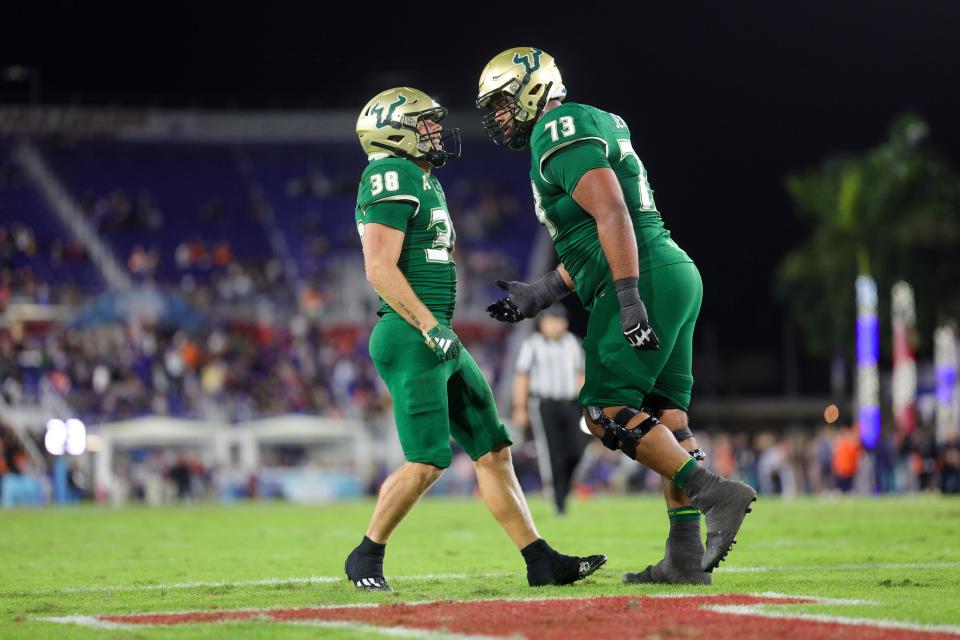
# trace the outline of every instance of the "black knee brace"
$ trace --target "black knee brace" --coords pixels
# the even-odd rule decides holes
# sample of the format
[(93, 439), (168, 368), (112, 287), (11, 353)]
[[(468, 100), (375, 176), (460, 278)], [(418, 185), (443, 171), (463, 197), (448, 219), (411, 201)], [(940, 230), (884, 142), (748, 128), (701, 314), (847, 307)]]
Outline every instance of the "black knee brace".
[[(694, 437), (692, 431), (689, 427), (682, 427), (673, 431), (673, 433), (678, 443), (681, 443), (686, 440)], [(698, 448), (689, 452), (692, 457), (698, 461), (703, 461), (706, 457), (705, 453), (702, 449)]]
[(625, 407), (612, 419), (604, 414), (601, 407), (595, 406), (587, 407), (590, 419), (604, 429), (604, 434), (601, 439), (602, 443), (610, 450), (619, 450), (632, 459), (636, 460), (636, 449), (639, 442), (651, 429), (659, 423), (658, 419), (652, 415), (632, 429), (625, 428), (629, 421), (642, 411), (629, 407)]

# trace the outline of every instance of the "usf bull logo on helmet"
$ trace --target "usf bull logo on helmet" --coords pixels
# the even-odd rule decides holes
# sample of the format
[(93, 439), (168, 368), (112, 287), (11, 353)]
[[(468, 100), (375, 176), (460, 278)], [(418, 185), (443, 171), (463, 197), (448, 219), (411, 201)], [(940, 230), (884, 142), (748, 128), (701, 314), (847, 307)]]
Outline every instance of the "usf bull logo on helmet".
[(389, 155), (412, 160), (425, 160), (435, 167), (442, 167), (448, 159), (460, 157), (460, 143), (459, 130), (455, 128), (440, 130), (430, 133), (424, 121), (438, 123), (447, 116), (448, 110), (422, 91), (408, 87), (399, 87), (382, 92), (370, 100), (363, 108), (358, 119), (356, 129), (363, 150), (370, 159)]
[(489, 61), (481, 74), (476, 105), (478, 109), (489, 109), (490, 113), (484, 116), (482, 123), (488, 135), (495, 144), (517, 150), (527, 148), (532, 127), (542, 113), (547, 102), (552, 99), (563, 100), (567, 94), (560, 73), (552, 56), (539, 49), (530, 47), (516, 47), (502, 52)]

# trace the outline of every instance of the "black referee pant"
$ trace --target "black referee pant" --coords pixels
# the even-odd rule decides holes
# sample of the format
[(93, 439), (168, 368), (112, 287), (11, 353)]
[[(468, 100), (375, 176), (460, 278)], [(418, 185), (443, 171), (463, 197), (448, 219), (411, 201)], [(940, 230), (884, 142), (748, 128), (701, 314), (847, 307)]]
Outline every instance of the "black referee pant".
[(545, 492), (552, 490), (554, 503), (558, 513), (564, 513), (566, 500), (571, 488), (573, 475), (587, 445), (591, 438), (582, 432), (579, 425), (581, 417), (581, 407), (576, 399), (560, 400), (532, 397), (530, 401), (529, 416), (537, 449), (538, 465)]

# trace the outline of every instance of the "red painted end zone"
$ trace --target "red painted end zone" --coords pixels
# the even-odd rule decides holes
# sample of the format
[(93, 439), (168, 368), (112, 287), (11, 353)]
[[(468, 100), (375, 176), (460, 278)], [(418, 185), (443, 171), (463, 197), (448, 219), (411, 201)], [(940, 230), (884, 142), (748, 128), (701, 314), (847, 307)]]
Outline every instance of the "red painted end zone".
[(444, 601), (421, 604), (390, 604), (373, 607), (324, 607), (112, 616), (99, 616), (100, 621), (124, 624), (169, 625), (251, 620), (278, 622), (325, 621), (353, 622), (386, 627), (398, 627), (490, 636), (522, 636), (531, 640), (568, 639), (591, 637), (629, 638), (708, 638), (712, 640), (765, 640), (781, 638), (812, 640), (837, 638), (926, 640), (945, 639), (957, 640), (957, 633), (883, 628), (868, 623), (852, 625), (844, 623), (783, 618), (768, 618), (747, 613), (730, 614), (708, 610), (706, 606), (803, 604), (815, 602), (811, 599), (741, 595), (667, 597), (629, 596), (523, 601)]

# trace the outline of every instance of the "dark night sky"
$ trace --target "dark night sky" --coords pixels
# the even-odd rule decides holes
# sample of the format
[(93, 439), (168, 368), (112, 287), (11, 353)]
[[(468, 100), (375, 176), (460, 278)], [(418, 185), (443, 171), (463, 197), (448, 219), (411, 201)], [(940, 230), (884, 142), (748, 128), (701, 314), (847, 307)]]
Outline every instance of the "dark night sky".
[[(46, 102), (262, 107), (337, 107), (357, 109), (375, 92), (398, 83), (419, 86), (450, 106), (471, 105), (480, 70), (491, 56), (507, 47), (528, 44), (542, 48), (556, 57), (572, 99), (620, 113), (630, 123), (636, 148), (648, 169), (659, 206), (675, 237), (699, 264), (707, 286), (701, 327), (717, 334), (724, 356), (740, 348), (757, 351), (781, 351), (783, 314), (771, 295), (775, 265), (806, 231), (793, 212), (782, 185), (786, 173), (808, 167), (832, 152), (862, 150), (881, 141), (892, 118), (909, 109), (929, 120), (934, 144), (958, 164), (960, 151), (960, 2), (915, 0), (902, 2), (730, 2), (638, 3), (627, 11), (611, 3), (587, 3), (574, 10), (558, 3), (478, 3), (457, 7), (465, 18), (453, 19), (453, 5), (430, 3), (362, 3), (364, 16), (330, 13), (318, 4), (259, 3), (260, 9), (243, 9), (240, 2), (219, 9), (178, 3), (130, 3), (122, 10), (95, 3), (52, 3), (32, 10), (44, 13), (4, 19), (0, 63), (27, 63), (40, 68), (41, 98)], [(0, 95), (8, 100), (27, 94), (7, 86)]]

